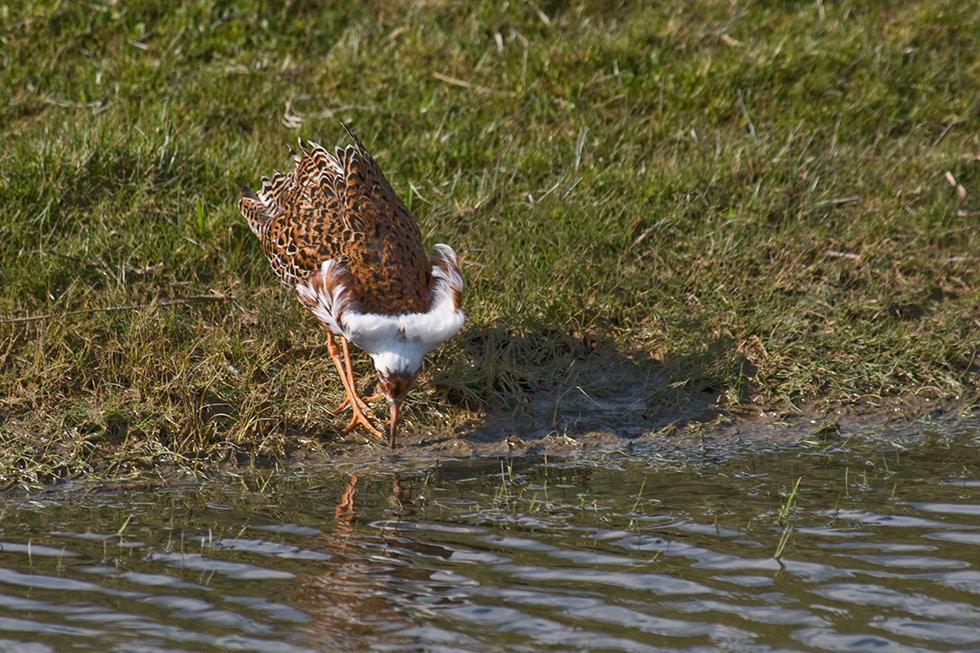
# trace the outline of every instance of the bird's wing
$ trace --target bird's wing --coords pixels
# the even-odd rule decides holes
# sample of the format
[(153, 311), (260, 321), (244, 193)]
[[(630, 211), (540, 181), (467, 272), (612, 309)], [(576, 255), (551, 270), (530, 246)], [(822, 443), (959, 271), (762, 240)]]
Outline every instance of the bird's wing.
[(365, 311), (393, 314), (422, 312), (426, 310), (432, 278), (419, 229), (408, 210), (395, 192), (375, 161), (352, 133), (353, 143), (342, 150), (338, 149), (336, 157), (343, 171), (337, 186), (343, 205), (344, 232), (341, 243), (352, 275), (361, 287), (360, 300)]
[(353, 143), (331, 154), (319, 145), (299, 142), (303, 151), (293, 172), (275, 174), (272, 179), (263, 178), (262, 188), (257, 194), (244, 188), (240, 209), (255, 234), (259, 237), (264, 252), (280, 278), (292, 285), (318, 271), (325, 260), (336, 260), (349, 270), (355, 294), (365, 312), (396, 314), (426, 311), (433, 277), (422, 246), (420, 232), (408, 210), (396, 194), (375, 161), (352, 133)]
[(263, 249), (273, 268), (282, 280), (291, 285), (320, 269), (321, 264), (327, 260), (343, 258), (340, 238), (344, 228), (342, 202), (335, 181), (339, 171), (339, 162), (320, 145), (299, 141), (304, 155), (297, 157), (295, 171), (275, 174), (271, 179), (263, 177), (261, 190), (256, 193), (245, 187), (239, 207), (251, 229), (259, 239)]

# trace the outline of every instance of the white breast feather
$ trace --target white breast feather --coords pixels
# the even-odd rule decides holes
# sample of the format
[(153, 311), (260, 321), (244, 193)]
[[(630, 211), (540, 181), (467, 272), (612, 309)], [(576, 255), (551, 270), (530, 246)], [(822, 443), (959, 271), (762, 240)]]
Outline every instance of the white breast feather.
[(332, 260), (323, 263), (320, 272), (296, 285), (296, 289), (301, 302), (337, 335), (342, 335), (372, 356), (376, 369), (389, 375), (396, 372), (415, 374), (421, 365), (424, 355), (454, 336), (461, 328), (465, 319), (463, 311), (457, 307), (457, 298), (463, 291), (463, 282), (455, 252), (447, 245), (439, 244), (434, 247), (433, 286), (428, 312), (404, 314), (395, 316), (361, 312), (344, 284), (339, 282), (346, 271)]
[(336, 320), (336, 316), (343, 316), (344, 312), (352, 308), (353, 301), (347, 286), (340, 281), (347, 275), (346, 270), (332, 259), (322, 263), (320, 272), (311, 275), (297, 284), (295, 288), (301, 302), (322, 322), (336, 335), (345, 335), (344, 330)]

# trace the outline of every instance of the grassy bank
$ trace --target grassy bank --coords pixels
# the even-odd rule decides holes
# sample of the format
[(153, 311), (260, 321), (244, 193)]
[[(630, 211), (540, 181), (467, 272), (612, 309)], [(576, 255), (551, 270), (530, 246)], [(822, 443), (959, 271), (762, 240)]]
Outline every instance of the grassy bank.
[(869, 395), (925, 393), (943, 400), (975, 393), (980, 369), (980, 84), (980, 8), (968, 2), (667, 2), (554, 2), (230, 3), (189, 2), (165, 12), (152, 2), (22, 2), (0, 7), (0, 377), (0, 474), (12, 481), (91, 473), (120, 476), (163, 462), (194, 467), (235, 455), (269, 455), (330, 440), (346, 420), (328, 413), (341, 397), (319, 328), (275, 278), (236, 208), (239, 187), (289, 165), (286, 148), (302, 136), (328, 145), (343, 142), (342, 120), (359, 134), (416, 215), (428, 243), (449, 242), (465, 259), (469, 323), (461, 337), (437, 352), (404, 414), (410, 426), (438, 426), (509, 406), (560, 382), (575, 359), (585, 368), (613, 351), (660, 375), (673, 392), (651, 387), (647, 410), (664, 410), (707, 390), (723, 401), (787, 406), (811, 398), (838, 403)]

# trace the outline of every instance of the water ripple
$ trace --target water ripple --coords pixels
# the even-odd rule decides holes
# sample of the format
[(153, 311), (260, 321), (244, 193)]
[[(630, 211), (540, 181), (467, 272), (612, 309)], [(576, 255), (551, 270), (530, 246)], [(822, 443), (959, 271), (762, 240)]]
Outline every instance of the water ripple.
[[(980, 639), (980, 568), (974, 563), (980, 538), (980, 511), (973, 496), (979, 451), (963, 446), (941, 460), (910, 450), (887, 452), (887, 470), (870, 468), (855, 485), (850, 451), (804, 451), (686, 469), (665, 469), (643, 460), (618, 459), (614, 467), (595, 462), (514, 462), (514, 473), (476, 462), (443, 463), (419, 476), (361, 473), (354, 500), (347, 476), (331, 470), (258, 483), (262, 493), (218, 484), (159, 493), (76, 497), (38, 502), (10, 500), (0, 527), (0, 652), (100, 651), (271, 651), (279, 653), (343, 650), (427, 651), (570, 650), (635, 651), (922, 651), (975, 649)], [(799, 480), (797, 503), (787, 503), (787, 491)]]
[[(147, 556), (150, 560), (162, 562), (169, 566), (197, 571), (213, 571), (238, 580), (276, 579), (293, 578), (294, 574), (286, 571), (276, 570), (241, 562), (234, 562), (215, 559), (206, 557), (200, 554), (180, 553), (152, 553)], [(0, 582), (4, 578), (0, 574)]]
[(713, 589), (698, 583), (661, 574), (642, 573), (631, 573), (577, 569), (555, 569), (510, 565), (497, 565), (496, 570), (526, 580), (608, 585), (629, 589), (649, 591), (657, 595), (696, 594), (706, 595), (715, 594), (723, 595), (725, 592)]

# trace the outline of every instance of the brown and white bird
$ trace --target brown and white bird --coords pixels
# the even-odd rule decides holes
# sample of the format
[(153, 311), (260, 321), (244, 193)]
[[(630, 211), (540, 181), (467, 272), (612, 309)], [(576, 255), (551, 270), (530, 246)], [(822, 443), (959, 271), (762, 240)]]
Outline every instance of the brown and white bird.
[[(435, 245), (430, 260), (426, 258), (418, 226), (375, 162), (351, 132), (352, 144), (331, 154), (319, 145), (299, 140), (303, 154), (296, 157), (296, 170), (262, 179), (262, 189), (256, 193), (245, 187), (239, 207), (279, 279), (295, 289), (300, 302), (312, 312), (327, 331), (329, 352), (344, 385), (346, 399), (334, 412), (350, 404), (354, 414), (344, 433), (361, 424), (375, 436), (384, 437), (365, 415), (366, 402), (386, 397), (391, 409), (389, 444), (394, 447), (400, 404), (414, 384), (425, 355), (458, 333), (465, 319), (461, 306), (463, 280), (455, 251), (446, 244)], [(372, 356), (383, 393), (365, 400), (358, 396), (350, 363), (348, 340)], [(345, 361), (342, 366), (334, 337), (340, 338)]]

